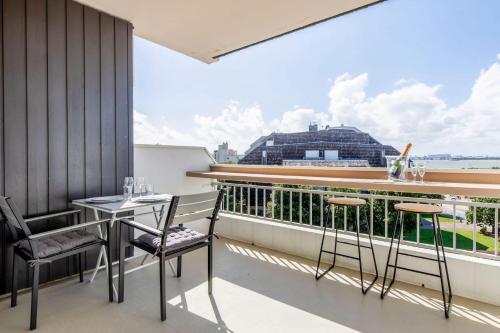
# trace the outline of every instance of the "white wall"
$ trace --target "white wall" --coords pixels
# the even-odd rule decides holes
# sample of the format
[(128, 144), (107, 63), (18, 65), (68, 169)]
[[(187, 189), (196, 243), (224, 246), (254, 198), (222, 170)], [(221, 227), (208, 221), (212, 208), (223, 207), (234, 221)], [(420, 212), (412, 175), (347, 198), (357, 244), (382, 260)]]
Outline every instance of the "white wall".
[[(209, 169), (209, 165), (215, 163), (211, 155), (204, 147), (184, 146), (158, 145), (143, 145), (139, 144), (134, 146), (134, 176), (144, 176), (146, 183), (150, 183), (154, 185), (155, 192), (175, 195), (190, 194), (211, 191), (211, 179), (199, 179), (186, 177), (186, 171), (203, 171)], [(151, 215), (150, 217), (141, 217), (138, 221), (154, 226), (154, 219)], [(193, 223), (189, 227), (199, 230), (206, 230), (206, 223)]]
[[(269, 221), (263, 219), (222, 213), (215, 229), (221, 236), (250, 243), (271, 249), (317, 261), (322, 235), (322, 230), (310, 227)], [(451, 253), (446, 253), (453, 294), (500, 306), (500, 284), (494, 281), (500, 281), (500, 262), (498, 261)], [(396, 279), (405, 282), (434, 289), (440, 290), (439, 278), (398, 270)], [(434, 273), (439, 273), (437, 263), (430, 261), (404, 256), (399, 256), (398, 265)], [(381, 283), (385, 268), (389, 246), (388, 241), (378, 240), (373, 240), (379, 274)], [(371, 253), (366, 249), (362, 249), (363, 270), (371, 273), (375, 272)], [(401, 250), (410, 253), (431, 257), (436, 251), (401, 245)], [(358, 262), (347, 258), (337, 257), (337, 265), (358, 270)], [(357, 257), (357, 247), (340, 244), (338, 248), (342, 253)], [(329, 250), (333, 250), (334, 233), (327, 233), (326, 246)], [(353, 244), (356, 238), (348, 234), (339, 234), (339, 239), (348, 240)], [(322, 261), (331, 263), (331, 256), (325, 254)], [(368, 246), (368, 239), (364, 238), (363, 242)], [(392, 252), (392, 264), (394, 259), (395, 251)]]

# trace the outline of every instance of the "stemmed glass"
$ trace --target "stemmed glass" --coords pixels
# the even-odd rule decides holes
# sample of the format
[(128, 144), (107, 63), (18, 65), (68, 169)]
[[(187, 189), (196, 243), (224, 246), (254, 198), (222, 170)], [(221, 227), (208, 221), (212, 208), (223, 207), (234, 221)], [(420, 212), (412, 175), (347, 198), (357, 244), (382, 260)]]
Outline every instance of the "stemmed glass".
[(421, 179), (422, 184), (424, 180), (424, 176), (426, 172), (426, 166), (424, 162), (420, 162), (418, 165), (418, 173), (421, 178)]
[(410, 170), (413, 177), (413, 181), (416, 182), (417, 180), (418, 168), (417, 164), (413, 161), (411, 161), (410, 164)]
[(124, 182), (123, 190), (123, 194), (124, 200), (130, 200), (132, 196), (134, 183), (134, 178), (132, 177), (125, 177)]

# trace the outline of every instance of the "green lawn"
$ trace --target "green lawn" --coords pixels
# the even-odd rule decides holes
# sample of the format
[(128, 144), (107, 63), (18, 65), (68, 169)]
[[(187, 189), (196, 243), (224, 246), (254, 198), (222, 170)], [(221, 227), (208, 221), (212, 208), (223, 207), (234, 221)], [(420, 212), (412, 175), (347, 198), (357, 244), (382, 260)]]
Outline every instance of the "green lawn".
[[(439, 216), (439, 221), (442, 222), (453, 222), (453, 219), (449, 217), (443, 216)], [(432, 216), (429, 214), (423, 214), (421, 217), (429, 221), (432, 221)], [(457, 218), (457, 222), (459, 221)]]
[[(456, 231), (456, 243), (457, 249), (472, 250), (473, 246), (473, 231)], [(476, 231), (476, 247), (477, 251), (494, 252), (494, 237), (486, 236)], [(434, 244), (434, 238), (432, 229), (420, 229), (420, 242), (428, 244)], [(445, 247), (453, 247), (453, 235), (452, 231), (442, 230), (443, 239)], [(404, 238), (406, 240), (412, 241), (416, 241), (416, 230), (413, 230), (409, 233), (405, 233)]]

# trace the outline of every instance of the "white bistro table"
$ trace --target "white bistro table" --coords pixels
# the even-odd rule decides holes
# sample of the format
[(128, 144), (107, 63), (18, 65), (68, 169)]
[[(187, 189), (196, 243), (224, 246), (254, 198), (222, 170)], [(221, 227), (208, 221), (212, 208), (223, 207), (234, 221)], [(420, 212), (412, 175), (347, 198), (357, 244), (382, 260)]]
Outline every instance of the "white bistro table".
[[(91, 198), (73, 200), (72, 204), (77, 207), (86, 208), (92, 210), (94, 215), (94, 220), (100, 220), (99, 213), (103, 213), (110, 216), (110, 227), (113, 227), (114, 223), (125, 216), (118, 216), (118, 214), (130, 212), (140, 208), (152, 207), (152, 212), (137, 214), (132, 213), (126, 217), (131, 218), (143, 215), (154, 214), (157, 227), (158, 228), (166, 211), (166, 205), (170, 203), (170, 199), (152, 202), (140, 202), (132, 200), (124, 200), (122, 195), (115, 195), (117, 196), (99, 197), (99, 199), (107, 198), (111, 201), (119, 200), (120, 201), (105, 203), (100, 203), (92, 202)], [(96, 266), (91, 276), (90, 281), (91, 283), (93, 281), (101, 265), (103, 261), (106, 271), (113, 268), (109, 263), (110, 260), (107, 256), (104, 246), (102, 246), (99, 254)], [(105, 234), (105, 229), (103, 230), (99, 224), (98, 227), (98, 233), (101, 238), (107, 239), (108, 235)], [(117, 292), (113, 283), (113, 290), (116, 299), (117, 296)], [(134, 195), (133, 200), (139, 196)]]

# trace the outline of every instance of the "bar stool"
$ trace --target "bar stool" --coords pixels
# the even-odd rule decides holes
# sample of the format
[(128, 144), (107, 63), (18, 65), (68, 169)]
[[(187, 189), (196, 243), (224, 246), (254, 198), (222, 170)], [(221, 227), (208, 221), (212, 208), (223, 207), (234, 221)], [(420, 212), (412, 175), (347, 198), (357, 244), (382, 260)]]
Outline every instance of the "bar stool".
[[(370, 227), (365, 214), (365, 219), (364, 221), (368, 229), (368, 235), (370, 243), (370, 246), (360, 244), (359, 236), (360, 220), (360, 208), (366, 206), (366, 201), (362, 199), (356, 198), (332, 197), (327, 200), (327, 204), (326, 217), (324, 223), (324, 229), (318, 261), (315, 279), (318, 280), (334, 268), (336, 261), (336, 255), (345, 257), (359, 261), (359, 265), (362, 294), (366, 294), (369, 289), (374, 285), (378, 277), (378, 271), (371, 237), (370, 233), (371, 233)], [(335, 239), (333, 252), (323, 249), (326, 231), (330, 214), (331, 205), (335, 205), (344, 206), (346, 210), (349, 207), (356, 207), (356, 231), (357, 243), (353, 244), (348, 242), (338, 240), (338, 228), (335, 228)], [(364, 288), (362, 263), (361, 248), (371, 249), (375, 270), (375, 277), (371, 283), (366, 289)], [(357, 246), (358, 250), (358, 257), (337, 253), (337, 243), (340, 243), (348, 245)], [(319, 275), (318, 276), (322, 253), (328, 253), (333, 255), (333, 263), (329, 268)]]
[[(397, 268), (417, 273), (423, 274), (440, 278), (445, 317), (448, 318), (451, 304), (452, 293), (442, 236), (438, 214), (442, 213), (441, 207), (435, 205), (411, 203), (399, 203), (394, 206), (398, 213), (398, 217), (395, 223), (387, 260), (381, 294), (382, 300), (389, 291), (395, 280)], [(437, 259), (400, 252), (399, 247), (400, 247), (401, 235), (404, 213), (431, 214), (433, 226), (434, 240)], [(398, 255), (403, 255), (438, 262), (439, 274), (430, 273), (425, 271), (416, 270), (406, 267), (398, 266)], [(398, 240), (394, 265), (390, 264), (393, 241), (397, 234)], [(446, 302), (446, 296), (441, 263), (444, 263), (449, 294), (448, 302)], [(394, 268), (392, 280), (385, 291), (385, 286), (389, 266), (390, 267)], [(440, 257), (439, 245), (441, 248), (443, 258)]]

